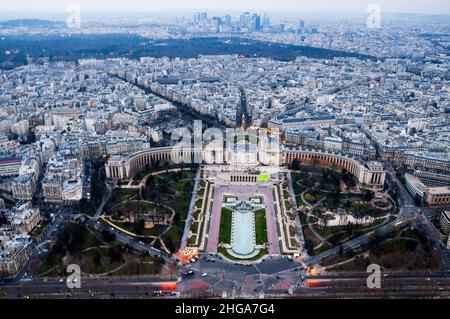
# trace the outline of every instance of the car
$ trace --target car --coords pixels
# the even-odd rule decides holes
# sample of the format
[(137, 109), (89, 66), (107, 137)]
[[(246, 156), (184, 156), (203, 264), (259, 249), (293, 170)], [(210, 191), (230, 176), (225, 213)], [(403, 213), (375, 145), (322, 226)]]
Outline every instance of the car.
[(183, 276), (190, 276), (194, 275), (194, 272), (191, 270), (188, 271), (183, 273)]
[(206, 273), (202, 273), (201, 277), (206, 277), (209, 275)]

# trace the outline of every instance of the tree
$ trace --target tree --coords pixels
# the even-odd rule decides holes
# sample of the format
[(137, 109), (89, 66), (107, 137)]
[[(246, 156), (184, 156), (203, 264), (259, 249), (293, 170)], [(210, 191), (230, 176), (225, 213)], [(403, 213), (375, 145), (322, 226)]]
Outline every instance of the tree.
[(109, 256), (111, 259), (111, 263), (113, 262), (120, 261), (122, 257), (122, 252), (118, 249), (114, 247), (110, 247), (108, 252)]
[(366, 192), (364, 196), (365, 201), (369, 202), (374, 199), (375, 195), (375, 193), (373, 191), (369, 190), (367, 191)]
[(148, 176), (146, 182), (146, 186), (149, 187), (154, 186), (154, 177), (155, 176), (152, 175)]
[(96, 250), (94, 251), (93, 260), (94, 266), (99, 267), (101, 264), (101, 258), (100, 253)]
[(156, 257), (155, 258), (155, 263), (159, 265), (164, 265), (165, 263), (165, 262), (164, 258), (158, 256)]
[(300, 165), (300, 161), (298, 159), (294, 159), (291, 163), (291, 169), (294, 170), (300, 170), (301, 166)]
[(0, 215), (0, 226), (2, 226), (2, 225), (7, 223), (7, 220), (5, 216), (1, 214)]
[(166, 247), (169, 251), (173, 251), (176, 249), (174, 249), (175, 247), (173, 239), (169, 236), (168, 237), (164, 239), (164, 243)]
[(343, 257), (344, 255), (344, 247), (343, 246), (339, 246), (339, 248), (338, 253), (339, 257)]
[(347, 236), (351, 236), (353, 234), (354, 230), (354, 225), (352, 223), (348, 223), (346, 226), (346, 232)]
[(116, 239), (116, 235), (115, 234), (111, 232), (106, 229), (105, 228), (102, 232), (102, 237), (105, 242), (109, 243), (115, 240)]
[(191, 193), (191, 192), (193, 188), (193, 184), (190, 180), (188, 183), (187, 181), (184, 185), (183, 190), (185, 194), (187, 194)]
[(418, 194), (417, 193), (414, 197), (414, 201), (417, 206), (421, 206), (423, 202), (422, 197)]
[(408, 250), (414, 251), (415, 250), (417, 246), (417, 242), (413, 240), (408, 240), (407, 239), (405, 247), (407, 251)]
[(308, 239), (306, 239), (305, 242), (305, 248), (307, 252), (309, 255), (313, 255), (314, 251), (314, 245), (312, 241)]
[(164, 169), (167, 170), (169, 169), (170, 165), (171, 164), (167, 161), (165, 161), (164, 164)]
[(352, 258), (356, 256), (356, 254), (354, 250), (348, 247), (347, 247), (344, 252), (344, 257), (348, 258), (348, 259)]
[(169, 189), (169, 187), (168, 183), (164, 182), (164, 183), (158, 185), (159, 187), (160, 194), (161, 193), (168, 193)]
[(145, 221), (143, 219), (139, 219), (138, 222), (137, 222), (133, 224), (134, 232), (139, 235), (142, 235), (144, 233), (145, 227)]

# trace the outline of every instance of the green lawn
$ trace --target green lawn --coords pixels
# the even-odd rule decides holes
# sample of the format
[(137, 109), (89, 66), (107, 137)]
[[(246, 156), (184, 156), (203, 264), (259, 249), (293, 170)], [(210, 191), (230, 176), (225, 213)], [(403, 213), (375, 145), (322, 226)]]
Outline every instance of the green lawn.
[(389, 253), (395, 253), (400, 252), (400, 253), (404, 252), (408, 250), (414, 251), (415, 250), (417, 246), (417, 242), (415, 240), (405, 239), (392, 239), (394, 240), (389, 240), (382, 243), (372, 250), (372, 253), (376, 255), (381, 255)]
[(333, 247), (333, 246), (327, 243), (324, 243), (323, 245), (316, 249), (314, 249), (314, 255), (320, 254), (321, 253), (327, 251)]
[(134, 199), (139, 199), (139, 193), (137, 190), (131, 189), (115, 189), (112, 194), (111, 197), (105, 206), (107, 210), (111, 210), (112, 208), (118, 204)]
[(301, 185), (298, 185), (295, 181), (293, 186), (294, 188), (294, 192), (296, 196), (297, 194), (297, 196), (301, 194), (301, 193), (307, 189), (307, 188)]
[(256, 244), (259, 245), (267, 243), (268, 240), (267, 235), (266, 213), (264, 209), (262, 209), (255, 212), (255, 222), (256, 240)]
[(47, 220), (43, 220), (34, 228), (31, 234), (35, 236), (39, 236), (47, 226), (49, 223), (49, 221)]
[(197, 209), (201, 209), (202, 207), (203, 202), (203, 198), (201, 198), (197, 200), (195, 204), (195, 206)]
[(419, 232), (417, 229), (413, 228), (409, 228), (405, 230), (399, 235), (402, 237), (410, 238), (418, 241), (422, 243), (425, 243), (427, 240), (426, 236)]
[[(142, 234), (138, 234), (136, 235), (149, 236), (158, 236), (167, 229), (168, 225), (154, 225), (154, 227), (150, 228), (144, 228)], [(125, 230), (136, 234), (136, 229), (134, 223), (128, 222), (118, 222), (116, 221), (112, 222), (111, 220), (111, 223)]]
[(226, 208), (222, 208), (221, 215), (220, 225), (219, 236), (219, 243), (231, 244), (231, 234), (232, 216), (232, 212), (231, 210)]
[(187, 242), (188, 245), (192, 245), (196, 244), (197, 236), (198, 235), (191, 235), (193, 236), (189, 238)]
[[(112, 213), (117, 213), (118, 216), (122, 216), (122, 215), (131, 213), (142, 214), (147, 214), (152, 212), (155, 210), (156, 206), (155, 204), (143, 201), (131, 200), (133, 201), (124, 202), (115, 206), (111, 209)], [(163, 207), (159, 207), (158, 210), (161, 211)]]
[(345, 226), (328, 227), (324, 227), (316, 225), (313, 225), (314, 230), (321, 236), (323, 237), (327, 237), (333, 234), (338, 232), (343, 231), (346, 229)]
[(75, 254), (87, 248), (97, 246), (103, 243), (99, 239), (90, 232), (83, 226), (79, 224), (70, 223), (67, 227), (62, 230), (57, 239), (40, 271), (42, 273), (53, 268), (54, 267), (60, 265), (63, 257), (67, 254)]
[(172, 252), (174, 252), (178, 250), (180, 246), (183, 233), (184, 229), (184, 222), (181, 222), (177, 224), (172, 226), (170, 230), (167, 232), (163, 238), (165, 244), (168, 249)]
[(192, 223), (191, 227), (191, 231), (195, 234), (197, 234), (199, 231), (199, 223), (197, 222), (193, 222), (195, 223)]
[(194, 212), (193, 213), (193, 217), (196, 221), (198, 219), (201, 211), (201, 209), (195, 208)]
[[(108, 211), (111, 212), (111, 207), (120, 202), (126, 202), (118, 208), (124, 211), (132, 207), (132, 203), (128, 203), (132, 199), (139, 199), (159, 203), (172, 208), (175, 212), (171, 229), (162, 238), (168, 249), (173, 252), (177, 251), (181, 242), (181, 238), (183, 233), (185, 220), (187, 215), (196, 171), (186, 170), (175, 172), (162, 172), (161, 174), (150, 176), (145, 187), (141, 192), (142, 198), (140, 198), (140, 192), (136, 190), (119, 189), (114, 191), (113, 195), (107, 205)], [(144, 230), (143, 235), (160, 235), (167, 227), (167, 226)], [(136, 209), (144, 211), (153, 210), (155, 205), (151, 204), (139, 205)], [(160, 207), (156, 207), (157, 210), (165, 210), (168, 208)]]
[(290, 202), (287, 200), (285, 200), (286, 211), (287, 209), (288, 211), (292, 208)]

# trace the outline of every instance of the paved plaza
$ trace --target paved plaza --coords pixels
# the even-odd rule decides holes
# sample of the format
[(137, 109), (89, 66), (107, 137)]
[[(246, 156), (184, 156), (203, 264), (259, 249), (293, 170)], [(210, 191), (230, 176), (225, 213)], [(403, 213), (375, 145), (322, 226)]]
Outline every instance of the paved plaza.
[(214, 200), (212, 210), (208, 239), (207, 252), (216, 252), (219, 238), (219, 233), (221, 216), (222, 202), (224, 194), (233, 194), (238, 197), (249, 197), (252, 195), (259, 195), (264, 197), (264, 203), (266, 203), (266, 217), (268, 241), (268, 249), (270, 255), (275, 255), (280, 253), (279, 243), (275, 213), (274, 202), (271, 188), (267, 187), (249, 186), (217, 186), (215, 190)]

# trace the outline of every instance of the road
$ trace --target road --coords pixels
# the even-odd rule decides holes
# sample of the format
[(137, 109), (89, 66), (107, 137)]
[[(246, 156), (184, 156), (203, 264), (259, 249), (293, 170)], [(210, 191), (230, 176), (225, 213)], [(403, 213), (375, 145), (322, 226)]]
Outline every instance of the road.
[(114, 75), (109, 75), (118, 78), (135, 86), (141, 89), (147, 94), (156, 96), (174, 105), (180, 112), (184, 114), (192, 117), (196, 119), (200, 119), (203, 122), (212, 127), (219, 128), (225, 131), (226, 127), (216, 119), (210, 116), (202, 114), (179, 102), (174, 101), (167, 97), (163, 95), (153, 91), (150, 87), (142, 85), (137, 84), (136, 82), (130, 81), (122, 77)]
[(103, 195), (101, 203), (97, 209), (94, 218), (97, 219), (100, 217), (103, 211), (103, 208), (110, 198), (112, 193), (112, 186), (108, 183), (106, 184), (107, 188), (107, 193), (106, 193)]
[[(191, 199), (187, 216), (186, 218), (184, 230), (181, 242), (181, 247), (186, 247), (187, 242), (190, 228), (192, 223), (193, 213), (195, 209), (196, 195), (198, 191), (199, 187), (199, 184), (201, 176), (201, 167), (199, 167), (197, 171), (193, 190), (191, 195)], [(205, 191), (205, 196), (207, 196), (206, 192)]]
[(288, 170), (287, 175), (291, 203), (290, 204), (294, 211), (296, 229), (299, 237), (299, 242), (300, 246), (299, 248), (299, 252), (302, 257), (308, 257), (308, 255), (304, 246), (305, 241), (304, 238), (302, 227), (300, 219), (300, 214), (298, 210), (298, 206), (296, 201), (296, 197), (290, 172)]
[(57, 278), (46, 280), (39, 280), (8, 283), (0, 286), (0, 299), (16, 299), (63, 298), (81, 298), (85, 299), (94, 298), (100, 299), (131, 298), (135, 299), (146, 298), (154, 298), (157, 290), (162, 292), (157, 294), (159, 298), (173, 298), (176, 296), (170, 296), (170, 292), (175, 292), (177, 287), (177, 283), (175, 278), (161, 279), (148, 277), (144, 278), (113, 277), (100, 279), (88, 278), (82, 279), (81, 288), (68, 289), (64, 278)]
[(61, 215), (57, 215), (51, 223), (47, 227), (42, 234), (41, 239), (35, 246), (33, 246), (31, 254), (27, 261), (19, 272), (13, 280), (28, 279), (32, 278), (30, 272), (30, 266), (34, 263), (42, 264), (45, 260), (50, 251), (59, 231), (64, 227), (66, 221)]

